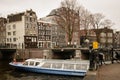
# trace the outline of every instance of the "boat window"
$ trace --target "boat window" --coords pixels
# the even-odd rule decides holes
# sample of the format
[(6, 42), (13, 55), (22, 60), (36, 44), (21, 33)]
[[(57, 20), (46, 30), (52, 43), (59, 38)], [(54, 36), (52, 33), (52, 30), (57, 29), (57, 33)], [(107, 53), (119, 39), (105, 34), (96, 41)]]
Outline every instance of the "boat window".
[(73, 70), (74, 68), (74, 64), (64, 64), (64, 69), (69, 69)]
[(57, 68), (62, 69), (62, 64), (61, 63), (57, 64), (59, 63), (53, 63), (52, 68)]
[(29, 65), (32, 66), (34, 65), (34, 62), (32, 60)]
[(40, 64), (39, 62), (36, 62), (35, 65), (36, 66)]
[(87, 64), (82, 64), (81, 68), (84, 70), (87, 70)]
[(76, 64), (76, 70), (81, 70), (81, 64)]
[(42, 66), (42, 67), (49, 68), (51, 67), (51, 63), (44, 63)]
[(87, 65), (85, 64), (77, 64), (76, 66), (76, 70), (82, 70), (80, 69), (85, 70), (87, 69)]
[(28, 62), (24, 62), (23, 66), (24, 65), (28, 65)]

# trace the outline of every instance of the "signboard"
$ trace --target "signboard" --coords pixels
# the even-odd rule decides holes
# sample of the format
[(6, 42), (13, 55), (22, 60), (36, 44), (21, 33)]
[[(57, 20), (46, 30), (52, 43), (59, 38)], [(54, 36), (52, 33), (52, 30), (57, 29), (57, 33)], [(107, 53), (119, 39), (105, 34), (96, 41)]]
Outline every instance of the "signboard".
[(99, 42), (95, 41), (93, 43), (93, 49), (98, 49), (98, 43)]

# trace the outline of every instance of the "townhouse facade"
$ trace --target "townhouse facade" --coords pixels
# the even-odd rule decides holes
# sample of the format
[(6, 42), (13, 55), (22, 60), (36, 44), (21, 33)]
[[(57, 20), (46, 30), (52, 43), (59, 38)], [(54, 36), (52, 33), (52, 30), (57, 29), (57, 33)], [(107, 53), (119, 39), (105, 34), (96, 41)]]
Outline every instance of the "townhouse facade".
[(65, 46), (66, 42), (65, 41), (65, 32), (61, 29), (63, 28), (61, 28), (56, 24), (52, 21), (53, 16), (48, 16), (43, 18), (42, 18), (38, 20), (38, 47), (41, 48), (49, 48), (60, 47)]
[[(19, 49), (26, 48), (48, 48), (59, 47), (63, 47), (69, 44), (67, 40), (68, 37), (67, 36), (63, 29), (55, 23), (54, 22), (53, 20), (54, 16), (53, 14), (55, 14), (53, 10), (48, 16), (47, 16), (38, 20), (37, 21), (37, 16), (35, 12), (31, 10), (27, 10), (23, 12), (14, 14), (11, 14), (7, 16), (7, 19), (1, 18), (0, 19), (0, 30), (1, 32), (0, 37), (1, 35), (0, 44), (4, 44), (10, 47), (15, 47)], [(89, 41), (89, 43), (93, 43), (91, 42), (96, 41), (96, 36), (93, 29), (87, 31), (87, 36), (86, 33), (84, 30), (75, 29), (78, 30), (74, 32), (73, 35), (72, 44), (74, 45), (78, 45), (78, 46), (83, 44), (84, 45), (86, 39), (90, 40)], [(100, 47), (106, 47), (113, 46), (114, 40), (113, 39), (114, 35), (113, 34), (113, 30), (111, 29), (106, 28), (102, 28), (97, 30), (101, 31), (100, 32)], [(118, 38), (117, 41), (114, 43), (119, 44)], [(117, 33), (116, 33), (117, 35), (119, 34)]]
[(51, 46), (51, 28), (50, 24), (39, 20), (38, 23), (38, 48), (50, 48)]
[[(66, 34), (62, 28), (56, 24), (54, 23), (53, 18), (55, 16), (50, 16), (50, 15), (40, 19), (41, 20), (37, 20), (37, 17), (35, 12), (31, 10), (26, 10), (26, 11), (18, 13), (12, 14), (7, 15), (6, 22), (5, 24), (4, 22), (4, 28), (5, 26), (4, 31), (5, 34), (4, 38), (0, 38), (5, 40), (0, 40), (3, 41), (4, 41), (6, 47), (7, 46), (9, 48), (15, 48), (19, 49), (28, 48), (50, 48), (59, 47), (63, 47), (67, 45), (66, 38)], [(76, 36), (75, 33), (74, 35)], [(4, 42), (0, 42), (2, 43)]]
[(6, 41), (6, 25), (7, 19), (2, 17), (0, 17), (0, 47), (5, 47)]
[(113, 42), (114, 36), (113, 30), (106, 27), (99, 30), (101, 31), (100, 35), (100, 47), (105, 48), (105, 47), (109, 48), (113, 47), (114, 41)]
[(25, 48), (36, 47), (37, 45), (37, 17), (35, 12), (31, 10), (26, 10), (26, 11), (21, 13), (11, 14), (7, 16), (6, 31), (6, 45), (10, 47), (15, 47), (19, 49)]
[(120, 48), (120, 31), (116, 31), (118, 32), (115, 32), (114, 37), (114, 47), (116, 48)]
[[(113, 38), (114, 40), (114, 35), (113, 30), (106, 27), (105, 28), (101, 28), (97, 30), (100, 34), (99, 36), (100, 42), (99, 43), (99, 47), (104, 48), (109, 47), (113, 47), (114, 42)], [(80, 30), (80, 36), (81, 42), (80, 40), (81, 45), (84, 45), (85, 44), (85, 40), (88, 39), (89, 40), (89, 44), (93, 44), (91, 43), (97, 40), (96, 37), (96, 35), (93, 29), (92, 29), (87, 31), (87, 35), (86, 36), (86, 31), (84, 30)]]

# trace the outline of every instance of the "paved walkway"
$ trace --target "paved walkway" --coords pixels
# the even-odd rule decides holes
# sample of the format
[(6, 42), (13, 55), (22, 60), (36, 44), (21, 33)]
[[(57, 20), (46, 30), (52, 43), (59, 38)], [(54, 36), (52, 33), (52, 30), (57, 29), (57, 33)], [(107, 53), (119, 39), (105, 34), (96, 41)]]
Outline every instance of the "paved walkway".
[(113, 64), (109, 64), (101, 66), (98, 70), (96, 74), (96, 80), (119, 80), (120, 78), (120, 63), (115, 63)]
[(96, 71), (88, 71), (88, 72), (84, 79), (82, 80), (120, 80), (120, 63), (116, 63), (112, 64), (111, 63), (109, 60), (107, 63), (106, 61), (106, 64), (99, 67), (100, 68)]

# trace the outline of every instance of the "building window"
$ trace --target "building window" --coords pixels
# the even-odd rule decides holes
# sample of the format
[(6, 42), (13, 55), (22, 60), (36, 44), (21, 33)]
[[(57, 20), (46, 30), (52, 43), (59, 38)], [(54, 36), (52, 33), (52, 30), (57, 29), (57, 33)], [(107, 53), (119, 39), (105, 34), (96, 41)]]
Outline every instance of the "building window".
[(11, 32), (8, 32), (9, 37), (11, 34)]
[(13, 38), (13, 42), (16, 42), (16, 38)]
[(34, 38), (34, 42), (37, 42), (36, 38)]
[(9, 42), (9, 38), (7, 38), (7, 42)]
[(36, 42), (36, 38), (32, 38), (32, 42)]
[(108, 43), (113, 43), (113, 42), (112, 38), (109, 38), (108, 41)]
[(11, 26), (9, 24), (8, 26), (8, 30), (11, 30)]
[(106, 33), (103, 33), (102, 31), (101, 36), (102, 37), (106, 37)]
[(14, 29), (16, 29), (16, 25), (14, 23), (13, 28)]
[(12, 42), (12, 39), (10, 37), (10, 42)]
[(30, 16), (30, 22), (32, 22), (32, 18)]
[(39, 42), (39, 47), (42, 48), (43, 46), (43, 42)]
[(105, 38), (101, 38), (101, 43), (105, 43), (106, 41), (106, 39)]
[(13, 31), (13, 35), (16, 35), (16, 31)]
[(112, 33), (108, 33), (108, 35), (107, 33), (108, 37), (112, 37)]

